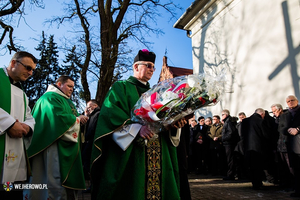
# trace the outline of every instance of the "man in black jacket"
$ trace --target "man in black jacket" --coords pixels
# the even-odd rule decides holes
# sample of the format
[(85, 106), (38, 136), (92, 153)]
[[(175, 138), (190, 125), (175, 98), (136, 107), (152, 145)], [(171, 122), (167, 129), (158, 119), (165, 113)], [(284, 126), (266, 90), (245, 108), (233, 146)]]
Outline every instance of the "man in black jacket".
[(222, 111), (222, 120), (224, 123), (222, 131), (222, 139), (223, 145), (225, 149), (227, 161), (227, 176), (222, 179), (225, 180), (235, 180), (236, 166), (236, 165), (233, 152), (234, 152), (235, 147), (239, 139), (238, 132), (236, 126), (237, 122), (234, 118), (230, 116), (230, 111), (226, 109)]
[(197, 134), (194, 138), (194, 147), (196, 158), (196, 174), (201, 174), (199, 173), (207, 174), (208, 166), (209, 145), (208, 130), (209, 127), (205, 124), (205, 118), (202, 116), (201, 115), (198, 119), (197, 130)]
[(290, 160), (292, 169), (293, 169), (294, 173), (295, 188), (295, 192), (291, 194), (291, 197), (300, 197), (300, 107), (298, 104), (298, 100), (294, 95), (290, 95), (286, 98), (286, 102), (289, 108), (287, 112), (283, 113), (280, 118), (279, 123), (278, 129), (281, 135), (282, 134), (287, 135), (287, 147)]
[(262, 126), (265, 115), (265, 110), (261, 108), (256, 109), (254, 114), (253, 114), (248, 118), (243, 119), (241, 126), (241, 131), (244, 143), (245, 159), (249, 172), (249, 176), (251, 179), (253, 189), (259, 189), (263, 186), (262, 182), (263, 178), (263, 172), (266, 149), (266, 141), (269, 140), (269, 135), (264, 132)]
[[(290, 165), (289, 157), (288, 156), (286, 143), (287, 141), (287, 135), (280, 133), (279, 132), (279, 137), (277, 143), (277, 147), (278, 165), (278, 169), (279, 181), (280, 187), (286, 190), (290, 190), (292, 186), (293, 174), (294, 174), (292, 169)], [(276, 128), (278, 131), (278, 127), (281, 115), (285, 112), (281, 104), (273, 104), (271, 107), (275, 120)]]
[[(83, 169), (85, 177), (86, 180), (90, 180), (90, 162), (93, 143), (98, 117), (100, 110), (96, 100), (91, 100), (87, 103), (86, 109), (86, 113), (87, 113), (89, 118), (87, 122), (85, 127), (84, 142), (82, 146), (82, 157)], [(89, 189), (86, 191), (90, 191)]]

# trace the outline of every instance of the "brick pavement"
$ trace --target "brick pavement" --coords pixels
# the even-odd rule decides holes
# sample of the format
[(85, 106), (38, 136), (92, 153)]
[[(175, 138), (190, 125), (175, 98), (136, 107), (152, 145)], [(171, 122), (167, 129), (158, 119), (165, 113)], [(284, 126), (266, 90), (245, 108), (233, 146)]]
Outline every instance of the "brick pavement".
[(253, 200), (257, 199), (272, 200), (296, 199), (288, 196), (293, 192), (286, 192), (280, 189), (272, 184), (268, 184), (264, 183), (264, 190), (253, 190), (251, 182), (245, 180), (241, 180), (223, 181), (222, 177), (218, 177), (207, 175), (189, 175), (190, 188), (191, 192), (192, 200), (208, 199), (213, 200), (219, 200), (246, 199)]
[[(206, 175), (198, 175), (190, 174), (189, 176), (190, 188), (191, 192), (192, 200), (222, 200), (245, 199), (254, 200), (258, 199), (271, 200), (300, 199), (300, 198), (292, 198), (288, 196), (293, 192), (286, 192), (280, 189), (272, 184), (268, 184), (264, 183), (265, 190), (253, 190), (250, 182), (246, 180), (224, 181), (223, 182), (222, 177)], [(79, 200), (90, 200), (91, 198), (89, 193), (85, 193), (79, 192)]]

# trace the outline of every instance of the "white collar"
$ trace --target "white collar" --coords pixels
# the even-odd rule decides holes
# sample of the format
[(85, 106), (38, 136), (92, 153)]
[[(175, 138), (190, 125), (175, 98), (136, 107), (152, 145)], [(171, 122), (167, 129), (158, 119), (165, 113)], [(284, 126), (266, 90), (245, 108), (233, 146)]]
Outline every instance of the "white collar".
[(68, 99), (69, 99), (69, 97), (63, 93), (63, 92), (53, 85), (51, 85), (53, 84), (49, 85), (46, 92), (54, 92)]
[(145, 85), (148, 83), (137, 79), (138, 81)]

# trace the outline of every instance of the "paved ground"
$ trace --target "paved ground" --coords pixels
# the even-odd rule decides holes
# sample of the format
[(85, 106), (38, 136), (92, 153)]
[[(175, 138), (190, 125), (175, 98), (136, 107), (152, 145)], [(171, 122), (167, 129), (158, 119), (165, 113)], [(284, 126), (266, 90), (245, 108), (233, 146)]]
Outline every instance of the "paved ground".
[(264, 190), (253, 190), (251, 182), (246, 180), (224, 181), (223, 182), (222, 177), (213, 177), (209, 175), (203, 176), (205, 175), (190, 175), (189, 178), (192, 200), (209, 199), (214, 200), (218, 200), (218, 199), (222, 200), (243, 199), (256, 200), (254, 199), (274, 200), (295, 199), (288, 196), (293, 192), (286, 192), (280, 189), (272, 184), (268, 184), (264, 183)]
[[(244, 199), (254, 200), (258, 199), (271, 200), (300, 199), (300, 198), (292, 198), (288, 196), (293, 192), (286, 192), (281, 190), (276, 186), (272, 184), (264, 184), (265, 190), (253, 190), (251, 186), (252, 186), (250, 182), (246, 180), (224, 181), (223, 182), (222, 177), (219, 177), (207, 175), (194, 175), (189, 175), (190, 188), (191, 192), (192, 200), (221, 200)], [(79, 200), (90, 200), (90, 194), (84, 193), (86, 194), (80, 193), (79, 196)]]

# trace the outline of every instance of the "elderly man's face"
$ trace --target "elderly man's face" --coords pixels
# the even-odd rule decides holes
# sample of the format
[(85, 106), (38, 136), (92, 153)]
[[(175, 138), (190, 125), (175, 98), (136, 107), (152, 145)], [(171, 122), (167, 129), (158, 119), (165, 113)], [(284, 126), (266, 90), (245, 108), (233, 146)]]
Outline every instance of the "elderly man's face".
[(154, 63), (145, 61), (140, 61), (134, 64), (134, 76), (139, 80), (144, 82), (148, 82), (151, 78), (155, 70)]
[(282, 110), (281, 109), (277, 109), (274, 105), (274, 107), (271, 107), (272, 112), (275, 117), (279, 117), (279, 115), (280, 115)]
[(223, 120), (228, 116), (227, 113), (223, 112), (222, 111), (221, 118)]
[(290, 109), (295, 108), (298, 104), (298, 100), (294, 97), (288, 97), (286, 100), (286, 102), (288, 106)]

